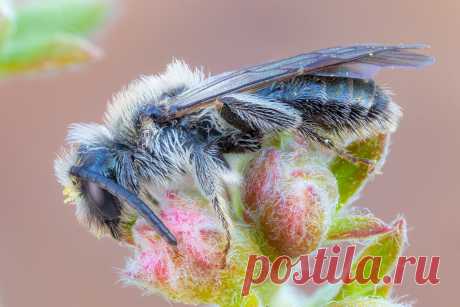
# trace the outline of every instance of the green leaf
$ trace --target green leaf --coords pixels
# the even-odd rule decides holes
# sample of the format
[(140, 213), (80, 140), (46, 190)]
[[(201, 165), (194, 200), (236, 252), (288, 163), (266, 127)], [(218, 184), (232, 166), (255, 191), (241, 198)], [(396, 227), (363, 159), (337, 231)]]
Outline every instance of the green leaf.
[(340, 157), (337, 157), (330, 163), (329, 168), (335, 176), (337, 180), (339, 191), (339, 201), (337, 205), (337, 211), (344, 207), (352, 198), (365, 184), (369, 175), (379, 167), (384, 158), (389, 139), (388, 135), (380, 134), (376, 136), (365, 140), (353, 142), (346, 148), (348, 152), (357, 157), (363, 158), (376, 161), (377, 167), (372, 168), (367, 165), (353, 163)]
[[(380, 283), (374, 284), (371, 282), (362, 284), (355, 281), (348, 284), (343, 284), (334, 300), (339, 301), (351, 297), (384, 297), (388, 296), (390, 288), (390, 284), (387, 285), (382, 283), (383, 277), (390, 274), (394, 269), (394, 267), (398, 258), (401, 254), (406, 241), (406, 224), (404, 219), (398, 219), (393, 225), (393, 230), (376, 238), (368, 245), (364, 249), (354, 261), (351, 270), (355, 276), (358, 265), (364, 257), (381, 257), (381, 263), (378, 275)], [(363, 273), (364, 277), (369, 277), (371, 270), (371, 262), (367, 260)]]
[(0, 48), (1, 48), (10, 36), (14, 27), (14, 18), (15, 20), (13, 9), (10, 4), (8, 0), (0, 0)]
[(17, 73), (25, 73), (43, 70), (48, 70), (62, 68), (70, 65), (74, 65), (84, 63), (99, 58), (101, 54), (100, 50), (90, 42), (75, 36), (57, 35), (53, 37), (24, 41), (18, 41), (8, 44), (0, 53), (0, 77)]
[(81, 36), (87, 35), (101, 25), (108, 15), (110, 2), (102, 0), (39, 0), (18, 9), (17, 14), (17, 28), (12, 39), (17, 40), (22, 40), (34, 38), (41, 36), (51, 37), (57, 34), (71, 34)]
[(391, 231), (392, 228), (381, 220), (374, 216), (369, 214), (370, 215), (350, 215), (342, 217), (337, 217), (333, 219), (328, 231), (327, 236), (327, 240), (332, 241), (343, 240), (364, 239)]
[(376, 287), (373, 293), (373, 296), (376, 297), (388, 298), (390, 296), (392, 288), (392, 285), (390, 284), (383, 284)]
[(248, 295), (248, 297), (243, 298), (241, 307), (257, 307), (261, 306), (260, 299), (258, 298), (256, 294), (252, 293)]
[(61, 68), (90, 61), (96, 59), (101, 55), (101, 51), (84, 37), (101, 24), (108, 15), (110, 1), (98, 0), (83, 0), (79, 1), (73, 0), (60, 1), (55, 0), (37, 1), (31, 4), (21, 7), (17, 11), (15, 28), (0, 52), (0, 78), (11, 74), (24, 73)]

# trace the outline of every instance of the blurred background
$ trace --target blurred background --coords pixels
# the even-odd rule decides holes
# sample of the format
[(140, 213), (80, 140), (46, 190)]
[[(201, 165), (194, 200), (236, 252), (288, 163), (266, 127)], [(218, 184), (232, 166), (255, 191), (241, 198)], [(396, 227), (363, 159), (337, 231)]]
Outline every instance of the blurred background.
[(214, 73), (288, 56), (324, 47), (362, 42), (397, 43), (423, 42), (433, 46), (427, 52), (438, 58), (435, 65), (419, 71), (385, 71), (377, 78), (384, 84), (391, 86), (406, 113), (400, 128), (394, 136), (390, 154), (383, 171), (366, 189), (356, 204), (367, 208), (388, 222), (402, 212), (409, 223), (409, 245), (405, 255), (441, 255), (440, 286), (417, 286), (413, 281), (413, 271), (409, 269), (404, 284), (396, 288), (396, 295), (419, 306), (458, 306), (458, 261), (460, 254), (459, 206), (458, 202), (460, 141), (459, 117), (460, 109), (460, 59), (459, 55), (460, 2), (456, 0), (316, 1), (295, 0), (225, 1), (136, 0), (119, 2), (108, 26), (93, 38), (105, 53), (105, 57), (91, 65), (69, 72), (0, 80), (1, 119), (0, 124), (1, 151), (0, 168), (1, 211), (0, 216), (0, 303), (7, 307), (96, 306), (171, 306), (168, 302), (157, 296), (141, 296), (141, 291), (135, 288), (124, 288), (118, 282), (117, 268), (123, 267), (128, 251), (110, 240), (97, 240), (75, 221), (73, 208), (63, 205), (62, 192), (53, 175), (53, 161), (63, 143), (69, 123), (100, 121), (108, 100), (114, 92), (141, 74), (161, 72), (172, 57), (182, 58), (192, 65), (204, 66), (207, 71)]

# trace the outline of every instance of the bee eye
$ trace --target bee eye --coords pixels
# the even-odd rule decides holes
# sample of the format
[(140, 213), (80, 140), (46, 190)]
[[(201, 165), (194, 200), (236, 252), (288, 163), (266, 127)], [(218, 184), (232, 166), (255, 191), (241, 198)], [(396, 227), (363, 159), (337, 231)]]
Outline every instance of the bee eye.
[[(170, 245), (177, 245), (177, 241), (175, 237), (162, 221), (158, 217), (147, 205), (134, 194), (110, 178), (106, 177), (99, 172), (94, 171), (87, 166), (73, 166), (70, 170), (70, 174), (77, 177), (81, 180), (81, 192), (88, 203), (88, 208), (91, 214), (97, 218), (102, 222), (107, 224), (108, 221), (119, 224), (122, 211), (122, 202), (137, 211), (137, 213), (149, 222)], [(92, 167), (99, 166), (97, 160), (93, 160)]]
[(112, 220), (119, 218), (120, 214), (120, 207), (118, 199), (110, 193), (93, 182), (83, 181), (82, 184), (82, 191), (92, 206), (91, 208), (96, 209), (98, 213), (107, 219)]

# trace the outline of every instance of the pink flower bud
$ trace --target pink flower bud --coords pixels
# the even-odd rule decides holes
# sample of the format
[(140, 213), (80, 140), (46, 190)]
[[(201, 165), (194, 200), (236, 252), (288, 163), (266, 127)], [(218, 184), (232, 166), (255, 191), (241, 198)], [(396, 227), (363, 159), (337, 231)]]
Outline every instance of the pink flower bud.
[(323, 239), (328, 227), (331, 213), (337, 201), (338, 193), (335, 178), (330, 172), (327, 167), (305, 158), (305, 149), (299, 148), (288, 153), (272, 148), (263, 151), (260, 155), (250, 162), (246, 172), (242, 196), (245, 207), (244, 213), (247, 222), (253, 224), (262, 235), (262, 245), (266, 244), (278, 254), (288, 255), (294, 257), (314, 251)]
[(244, 274), (243, 263), (237, 254), (236, 247), (232, 244), (232, 251), (230, 256), (227, 237), (219, 219), (215, 216), (214, 211), (206, 204), (185, 198), (177, 194), (169, 193), (162, 204), (161, 218), (177, 238), (178, 243), (177, 248), (169, 245), (142, 219), (138, 220), (132, 228), (134, 247), (134, 256), (128, 262), (122, 276), (123, 280), (128, 284), (133, 284), (154, 292), (160, 292), (170, 300), (192, 304), (223, 304), (228, 301), (236, 301), (241, 300), (240, 290)]
[(242, 191), (243, 201), (246, 207), (245, 206), (244, 216), (247, 222), (254, 222), (259, 214), (258, 209), (259, 211), (261, 205), (271, 200), (274, 194), (279, 193), (276, 189), (276, 184), (280, 182), (282, 174), (281, 165), (280, 166), (281, 158), (280, 160), (281, 153), (273, 148), (269, 148), (269, 149), (262, 151), (259, 157), (251, 161), (248, 166), (243, 184)]
[(262, 231), (265, 235), (268, 243), (282, 253), (291, 256), (298, 256), (304, 253), (309, 253), (317, 247), (325, 230), (325, 211), (320, 202), (319, 196), (317, 192), (317, 188), (300, 179), (291, 182), (288, 190), (283, 193), (276, 196), (271, 203), (267, 203), (260, 217), (259, 223)]

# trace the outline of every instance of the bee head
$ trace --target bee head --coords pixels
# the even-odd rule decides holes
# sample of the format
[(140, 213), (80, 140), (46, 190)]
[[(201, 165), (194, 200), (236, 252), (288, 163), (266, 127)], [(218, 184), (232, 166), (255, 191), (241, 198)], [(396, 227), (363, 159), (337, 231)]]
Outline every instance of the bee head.
[(74, 182), (76, 182), (80, 189), (81, 194), (90, 202), (93, 208), (97, 208), (98, 211), (105, 219), (114, 220), (118, 219), (121, 213), (119, 201), (114, 194), (110, 192), (101, 185), (96, 177), (102, 178), (105, 180), (109, 180), (116, 181), (113, 165), (113, 157), (107, 149), (103, 148), (100, 148), (88, 151), (83, 150), (79, 154), (80, 160), (77, 165), (72, 166), (69, 173), (73, 178)]
[(91, 231), (98, 236), (109, 234), (118, 237), (117, 226), (120, 220), (121, 214), (121, 203), (117, 197), (97, 183), (97, 178), (107, 180), (114, 180), (108, 149), (100, 148), (95, 150), (87, 149), (83, 146), (79, 147), (75, 146), (70, 151), (65, 153), (56, 159), (55, 164), (55, 173), (64, 189), (65, 202), (76, 205), (76, 216), (81, 223), (88, 226)]
[(88, 226), (90, 230), (98, 236), (110, 234), (115, 238), (120, 239), (120, 224), (124, 210), (128, 206), (135, 210), (137, 214), (145, 219), (171, 244), (176, 244), (175, 238), (155, 214), (136, 194), (125, 182), (119, 178), (120, 170), (124, 169), (127, 163), (124, 159), (117, 159), (118, 150), (108, 132), (102, 125), (76, 125), (71, 128), (68, 138), (69, 143), (73, 146), (71, 150), (58, 158), (55, 162), (55, 173), (64, 189), (65, 201), (76, 204), (76, 214), (79, 221)]

